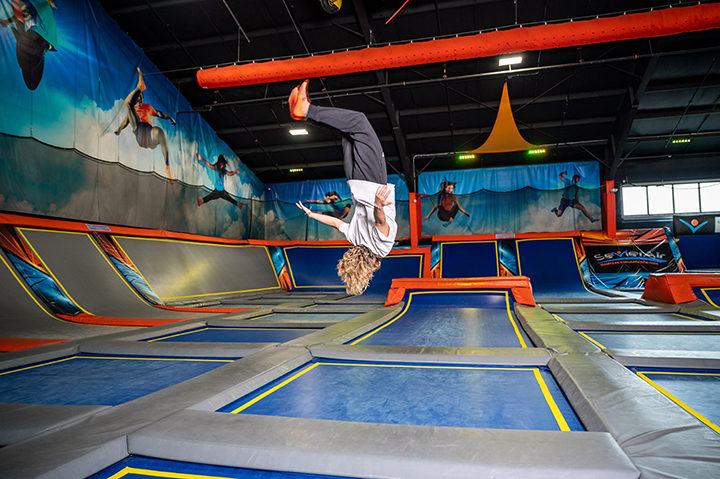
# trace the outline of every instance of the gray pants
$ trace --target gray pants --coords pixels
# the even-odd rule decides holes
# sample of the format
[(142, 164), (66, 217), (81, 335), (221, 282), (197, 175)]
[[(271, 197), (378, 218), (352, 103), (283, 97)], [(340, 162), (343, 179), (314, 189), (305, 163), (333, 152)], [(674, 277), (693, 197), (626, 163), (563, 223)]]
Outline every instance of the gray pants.
[(387, 183), (387, 172), (383, 150), (377, 135), (364, 114), (359, 112), (339, 108), (325, 107), (310, 104), (307, 118), (314, 121), (328, 126), (341, 132), (342, 136), (343, 159), (346, 178), (369, 181), (383, 185)]

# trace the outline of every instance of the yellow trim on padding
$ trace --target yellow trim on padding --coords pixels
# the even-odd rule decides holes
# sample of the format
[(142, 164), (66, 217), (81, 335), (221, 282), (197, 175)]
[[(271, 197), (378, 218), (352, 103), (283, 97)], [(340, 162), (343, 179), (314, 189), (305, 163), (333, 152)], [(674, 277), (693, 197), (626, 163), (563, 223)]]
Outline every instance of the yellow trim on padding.
[[(515, 241), (517, 259), (518, 265), (518, 272), (522, 277), (521, 263), (519, 250), (518, 246), (519, 242), (530, 241), (537, 241), (560, 240), (567, 240), (571, 242), (572, 251), (578, 271), (580, 281), (586, 291), (596, 296), (603, 298), (607, 298), (608, 297), (589, 290), (584, 280), (577, 255), (575, 251), (575, 247), (573, 238), (536, 238), (532, 239), (528, 239), (519, 239)], [(532, 278), (530, 278), (530, 279), (532, 283)]]
[(720, 426), (713, 423), (708, 419), (696, 411), (646, 376), (648, 374), (666, 374), (689, 375), (697, 375), (720, 376), (720, 374), (708, 373), (691, 373), (681, 372), (659, 371), (646, 371), (642, 372), (637, 372), (637, 375), (643, 379), (690, 414), (717, 433), (720, 434)]
[(394, 364), (352, 363), (318, 362), (302, 370), (286, 380), (237, 408), (229, 413), (233, 414), (238, 413), (249, 407), (313, 369), (319, 365), (338, 366), (365, 367), (396, 368), (427, 369), (466, 370), (486, 370), (509, 371), (532, 371), (544, 397), (561, 431), (571, 431), (541, 374), (539, 368), (531, 367), (504, 367), (482, 366), (450, 366), (428, 365)]
[(500, 276), (499, 246), (497, 240), (485, 240), (483, 241), (449, 241), (440, 243), (440, 278), (444, 277), (443, 276), (443, 249), (445, 245), (456, 244), (466, 244), (489, 243), (494, 243), (495, 249), (496, 276)]
[(405, 307), (398, 315), (381, 326), (367, 333), (349, 344), (351, 345), (355, 345), (363, 341), (391, 324), (403, 316), (408, 311), (414, 295), (423, 294), (461, 293), (496, 293), (505, 294), (506, 310), (512, 326), (522, 348), (528, 348), (524, 340), (517, 324), (514, 319), (510, 308), (508, 291), (496, 290), (433, 290), (431, 291), (423, 291), (410, 293), (408, 301)]
[(534, 375), (539, 385), (545, 399), (553, 415), (556, 420), (561, 431), (571, 431), (567, 423), (558, 407), (538, 369), (533, 369)]
[(128, 475), (133, 474), (151, 477), (156, 477), (170, 479), (232, 479), (222, 476), (211, 475), (213, 476), (172, 472), (168, 471), (162, 471), (147, 469), (128, 467), (126, 467), (115, 474), (106, 479), (120, 479)]
[(703, 295), (708, 302), (710, 304), (716, 308), (720, 308), (720, 305), (715, 304), (710, 298), (707, 293), (706, 291), (711, 290), (720, 290), (720, 288), (701, 288), (701, 291)]
[(269, 328), (255, 327), (251, 328), (225, 327), (202, 327), (204, 328), (192, 329), (192, 330), (160, 337), (145, 341), (148, 342), (152, 342), (171, 338), (199, 332), (209, 330), (241, 330), (264, 331), (262, 330), (276, 331), (280, 330), (284, 331), (310, 329), (308, 328)]
[(0, 259), (5, 265), (21, 287), (28, 295), (38, 306), (44, 312), (49, 315), (52, 319), (59, 320), (43, 306), (28, 289), (26, 285), (25, 281), (18, 277), (15, 271), (8, 263), (5, 259), (3, 254), (0, 253)]
[(203, 297), (250, 292), (262, 291), (281, 288), (280, 282), (267, 246), (263, 245), (232, 245), (179, 240), (155, 238), (150, 238), (119, 235), (113, 235), (113, 238), (123, 238), (131, 240), (157, 241), (186, 244), (206, 246), (232, 248), (246, 248), (248, 247), (264, 249), (276, 280), (277, 286), (263, 288), (233, 291), (220, 292), (191, 295), (170, 297), (163, 297), (159, 296), (137, 266), (132, 259), (122, 247), (119, 241), (114, 242), (131, 262), (137, 271), (145, 281), (156, 296), (163, 300), (170, 300)]
[[(93, 314), (86, 310), (72, 297), (45, 262), (25, 235), (23, 231), (57, 232), (57, 230), (51, 230), (31, 228), (16, 228), (18, 232), (23, 238), (27, 244), (32, 250), (49, 274), (55, 281), (60, 288), (71, 301), (82, 311), (87, 314), (91, 315)], [(81, 235), (87, 235), (87, 233), (81, 232), (64, 232), (62, 233)]]
[(683, 318), (690, 319), (694, 321), (704, 322), (704, 320), (702, 319), (695, 318), (685, 315), (677, 313), (671, 313), (671, 315), (676, 316)]
[(74, 359), (99, 359), (122, 360), (153, 361), (169, 361), (204, 362), (221, 362), (230, 363), (236, 360), (224, 359), (209, 359), (187, 358), (166, 358), (160, 357), (156, 358), (146, 357), (128, 357), (106, 356), (83, 356), (75, 355), (72, 356), (52, 361), (40, 363), (34, 365), (2, 372), (0, 372), (0, 375), (3, 375), (13, 373), (49, 365)]
[(575, 331), (589, 341), (597, 346), (602, 349), (606, 349), (606, 347), (592, 338), (590, 337), (585, 333), (581, 331)]

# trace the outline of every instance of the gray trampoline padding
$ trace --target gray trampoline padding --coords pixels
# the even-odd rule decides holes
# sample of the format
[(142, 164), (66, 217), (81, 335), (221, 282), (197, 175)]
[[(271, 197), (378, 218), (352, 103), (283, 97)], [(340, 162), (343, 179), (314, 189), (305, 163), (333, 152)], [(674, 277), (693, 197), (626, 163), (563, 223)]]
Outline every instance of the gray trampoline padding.
[(212, 358), (242, 358), (274, 346), (279, 343), (237, 343), (203, 342), (180, 343), (162, 342), (104, 341), (100, 339), (81, 343), (79, 352), (94, 354), (130, 355), (155, 356), (195, 357)]
[(51, 344), (26, 350), (4, 353), (0, 357), (0, 371), (23, 366), (29, 364), (47, 361), (62, 357), (76, 354), (79, 350), (79, 345), (76, 340), (71, 342)]
[(87, 416), (108, 408), (110, 406), (66, 405), (44, 405), (0, 403), (0, 445), (4, 446), (33, 437), (53, 429), (73, 423)]
[(549, 363), (550, 369), (585, 426), (590, 430), (610, 432), (622, 449), (642, 472), (642, 477), (648, 479), (697, 477), (702, 478), (717, 477), (720, 460), (720, 439), (717, 434), (675, 404), (650, 385), (617, 362), (603, 354), (582, 355), (578, 354), (556, 355)]
[(603, 303), (587, 303), (574, 305), (553, 303), (541, 303), (541, 306), (548, 311), (559, 314), (606, 313), (624, 314), (643, 313), (671, 313), (679, 311), (679, 306), (674, 306), (660, 307), (634, 303), (611, 304)]
[(131, 454), (229, 466), (365, 478), (373, 477), (413, 479), (500, 477), (548, 478), (637, 478), (638, 471), (607, 434), (581, 432), (524, 431), (360, 423), (243, 414), (239, 415), (194, 411), (183, 411), (131, 434), (128, 438), (128, 447)]
[(339, 321), (332, 321), (316, 320), (312, 321), (296, 320), (287, 320), (285, 321), (271, 320), (266, 321), (261, 318), (256, 320), (218, 320), (208, 321), (208, 326), (213, 327), (242, 327), (265, 328), (305, 328), (320, 329), (337, 324)]
[(308, 351), (298, 348), (274, 348), (223, 366), (189, 380), (85, 418), (74, 424), (0, 449), (0, 478), (16, 479), (28, 477), (54, 479), (75, 479), (88, 476), (128, 456), (127, 434), (178, 411), (207, 401), (208, 396), (227, 402), (237, 397), (236, 392), (244, 393), (247, 387), (253, 389), (284, 374), (309, 361), (311, 357)]
[(134, 318), (192, 318), (199, 313), (176, 312), (157, 308), (142, 300), (134, 290), (126, 283), (87, 233), (81, 233), (41, 230), (19, 229), (59, 282), (80, 307), (90, 313), (102, 316)]
[(704, 324), (695, 322), (690, 320), (689, 322), (674, 321), (670, 321), (658, 323), (650, 322), (634, 322), (612, 323), (598, 322), (600, 323), (588, 322), (568, 322), (567, 325), (577, 331), (637, 331), (639, 330), (649, 332), (720, 332), (720, 324), (714, 324), (710, 321), (705, 322), (710, 324)]
[(702, 323), (703, 319), (695, 319), (675, 313), (642, 313), (644, 312), (628, 313), (599, 312), (595, 313), (566, 313), (558, 314), (560, 318), (569, 323), (574, 322), (582, 322), (602, 324), (646, 323), (661, 324), (685, 324)]
[(507, 365), (520, 366), (546, 366), (551, 357), (551, 352), (541, 348), (481, 348), (459, 347), (423, 347), (401, 346), (339, 345), (320, 345), (309, 347), (313, 357), (344, 360), (365, 361), (410, 362), (457, 364)]
[(363, 313), (375, 310), (384, 307), (383, 305), (367, 306), (338, 305), (331, 307), (320, 307), (314, 306), (302, 308), (290, 307), (276, 307), (272, 308), (273, 312), (278, 313), (305, 314), (349, 313)]
[(350, 319), (336, 323), (322, 330), (306, 336), (292, 340), (286, 345), (301, 346), (307, 346), (315, 344), (326, 343), (330, 342), (341, 343), (348, 341), (357, 335), (367, 332), (387, 321), (393, 316), (401, 311), (403, 303), (386, 308), (383, 308), (356, 316)]
[(580, 336), (566, 325), (557, 320), (550, 314), (541, 308), (521, 305), (516, 302), (514, 309), (516, 315), (525, 331), (536, 346), (552, 349), (561, 353), (598, 353), (600, 349)]
[(104, 334), (110, 331), (117, 331), (117, 329), (105, 326), (89, 325), (68, 322), (60, 320), (45, 311), (38, 305), (43, 303), (33, 295), (29, 287), (25, 290), (13, 274), (12, 267), (1, 251), (0, 254), (0, 336), (9, 337), (43, 338), (56, 339), (76, 339)]
[(266, 247), (247, 245), (229, 245), (115, 236), (117, 242), (138, 268), (156, 293), (162, 298), (171, 299), (192, 296), (228, 294), (251, 290), (280, 289), (273, 265)]
[(695, 369), (711, 369), (715, 370), (720, 369), (720, 352), (670, 351), (642, 350), (632, 350), (615, 349), (607, 351), (615, 360), (628, 367), (647, 367), (670, 368)]

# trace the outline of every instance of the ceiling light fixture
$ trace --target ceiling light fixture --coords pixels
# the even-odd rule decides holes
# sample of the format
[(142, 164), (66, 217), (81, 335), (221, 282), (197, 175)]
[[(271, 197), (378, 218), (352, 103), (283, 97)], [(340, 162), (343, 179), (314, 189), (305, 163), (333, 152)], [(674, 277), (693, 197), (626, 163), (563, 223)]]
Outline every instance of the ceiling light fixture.
[(292, 173), (296, 173), (304, 171), (303, 170), (303, 168), (292, 168), (288, 170), (290, 171), (288, 172)]
[(513, 56), (511, 57), (501, 57), (499, 60), (499, 66), (513, 65), (516, 64), (522, 63), (523, 59), (522, 56)]
[(299, 128), (301, 129), (290, 129), (289, 132), (292, 136), (308, 135), (308, 131), (304, 128)]

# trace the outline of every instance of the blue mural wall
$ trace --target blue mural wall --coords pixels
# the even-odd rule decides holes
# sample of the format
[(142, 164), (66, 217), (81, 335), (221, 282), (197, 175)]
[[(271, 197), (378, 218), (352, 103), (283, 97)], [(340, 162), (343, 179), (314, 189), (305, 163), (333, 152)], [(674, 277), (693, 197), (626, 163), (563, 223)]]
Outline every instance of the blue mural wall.
[[(262, 219), (262, 215), (253, 214), (250, 200), (262, 196), (263, 184), (235, 155), (141, 51), (93, 0), (0, 0), (0, 110), (0, 158), (3, 173), (0, 177), (0, 210), (238, 238), (249, 237), (253, 218)], [(216, 162), (221, 154), (228, 160), (224, 175)]]
[[(257, 224), (265, 227), (263, 232), (255, 232), (258, 237), (263, 237), (269, 240), (345, 240), (344, 235), (334, 228), (310, 219), (296, 206), (296, 202), (301, 201), (313, 211), (331, 213), (337, 211), (339, 215), (345, 214), (344, 221), (348, 222), (354, 213), (350, 190), (345, 179), (329, 179), (323, 180), (267, 184), (265, 194), (265, 220)], [(409, 238), (409, 195), (406, 183), (399, 175), (388, 175), (388, 183), (395, 184), (396, 221), (398, 225), (397, 239)], [(330, 200), (325, 202), (327, 193), (336, 193)]]
[(453, 235), (567, 231), (580, 230), (601, 230), (601, 202), (599, 168), (598, 162), (578, 162), (462, 170), (427, 172), (420, 174), (418, 180), (418, 190), (422, 197), (423, 222), (422, 235)]

